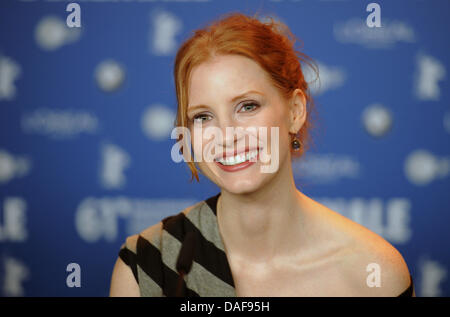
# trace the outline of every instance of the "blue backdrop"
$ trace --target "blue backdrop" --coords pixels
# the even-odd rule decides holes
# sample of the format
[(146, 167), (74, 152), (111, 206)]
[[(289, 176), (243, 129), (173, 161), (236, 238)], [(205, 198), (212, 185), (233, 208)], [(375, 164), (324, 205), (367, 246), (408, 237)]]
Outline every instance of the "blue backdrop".
[[(314, 133), (314, 146), (303, 159), (293, 165), (297, 185), (305, 194), (382, 235), (402, 253), (414, 278), (417, 296), (450, 296), (450, 230), (450, 165), (449, 52), (450, 0), (415, 0), (373, 1), (380, 6), (367, 10), (370, 1), (206, 1), (75, 1), (80, 7), (66, 11), (69, 1), (0, 1), (0, 295), (7, 296), (108, 296), (111, 272), (120, 247), (125, 238), (198, 201), (216, 194), (220, 190), (202, 176), (199, 184), (189, 182), (190, 174), (186, 165), (171, 161), (170, 152), (174, 142), (170, 136), (176, 109), (176, 100), (172, 73), (176, 49), (193, 31), (223, 13), (235, 11), (251, 14), (258, 10), (286, 23), (303, 42), (303, 51), (319, 64), (321, 86), (312, 85), (320, 120)], [(80, 287), (69, 287), (70, 263), (76, 263), (80, 270)], [(74, 12), (80, 12), (80, 27), (70, 25), (78, 20)], [(372, 25), (378, 11), (381, 27)]]

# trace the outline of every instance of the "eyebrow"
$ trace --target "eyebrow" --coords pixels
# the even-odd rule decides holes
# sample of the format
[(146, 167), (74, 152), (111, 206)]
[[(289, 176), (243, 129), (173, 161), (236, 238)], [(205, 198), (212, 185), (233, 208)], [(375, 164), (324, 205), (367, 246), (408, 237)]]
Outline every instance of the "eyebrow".
[[(231, 99), (230, 102), (231, 103), (235, 102), (235, 101), (243, 98), (251, 94), (258, 94), (263, 96), (264, 94), (255, 90), (251, 90), (236, 96)], [(201, 104), (200, 105), (190, 106), (188, 106), (187, 111), (191, 111), (197, 108), (206, 108), (209, 106)]]

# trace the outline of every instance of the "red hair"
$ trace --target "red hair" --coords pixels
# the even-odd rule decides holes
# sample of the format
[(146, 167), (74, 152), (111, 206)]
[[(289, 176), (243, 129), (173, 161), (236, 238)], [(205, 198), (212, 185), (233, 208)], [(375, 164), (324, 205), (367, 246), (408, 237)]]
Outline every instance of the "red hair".
[[(301, 62), (308, 63), (317, 75), (318, 71), (313, 61), (305, 54), (295, 49), (296, 38), (285, 24), (270, 17), (264, 23), (258, 18), (256, 13), (252, 18), (241, 13), (232, 12), (224, 15), (219, 19), (198, 30), (182, 44), (176, 55), (174, 67), (174, 75), (178, 108), (176, 122), (176, 126), (188, 127), (187, 111), (188, 101), (189, 78), (194, 67), (211, 59), (215, 56), (233, 54), (247, 57), (258, 63), (267, 73), (273, 84), (287, 101), (290, 98), (295, 89), (299, 88), (303, 93), (307, 102), (307, 119), (297, 134), (297, 138), (301, 141), (302, 146), (298, 152), (291, 152), (292, 157), (301, 157), (307, 149), (311, 140), (310, 131), (313, 125), (311, 118), (315, 107), (302, 71)], [(187, 162), (192, 174), (191, 182), (194, 176), (199, 181), (197, 168), (193, 162)]]

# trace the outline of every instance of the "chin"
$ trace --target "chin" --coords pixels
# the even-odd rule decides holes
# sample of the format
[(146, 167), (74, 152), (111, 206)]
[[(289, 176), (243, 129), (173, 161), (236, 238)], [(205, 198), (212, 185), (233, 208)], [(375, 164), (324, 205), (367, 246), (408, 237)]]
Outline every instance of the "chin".
[(234, 194), (238, 194), (242, 195), (245, 194), (249, 194), (255, 192), (261, 187), (261, 183), (259, 180), (253, 179), (246, 179), (242, 178), (237, 181), (231, 181), (223, 180), (225, 179), (220, 180), (220, 184), (218, 184), (221, 189), (227, 192)]

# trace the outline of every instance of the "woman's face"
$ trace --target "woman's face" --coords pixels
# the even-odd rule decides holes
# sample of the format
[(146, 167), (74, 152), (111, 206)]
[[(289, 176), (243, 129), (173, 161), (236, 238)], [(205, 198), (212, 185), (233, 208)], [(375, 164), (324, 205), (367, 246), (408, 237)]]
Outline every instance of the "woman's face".
[[(187, 112), (194, 155), (203, 174), (222, 189), (235, 194), (241, 194), (253, 192), (274, 178), (290, 161), (290, 139), (289, 132), (294, 133), (298, 131), (303, 123), (292, 116), (304, 107), (290, 107), (291, 101), (285, 101), (262, 68), (251, 59), (237, 55), (217, 56), (211, 61), (199, 65), (192, 70), (190, 81), (188, 107)], [(271, 133), (278, 128), (278, 136)], [(298, 102), (299, 98), (293, 98)]]

